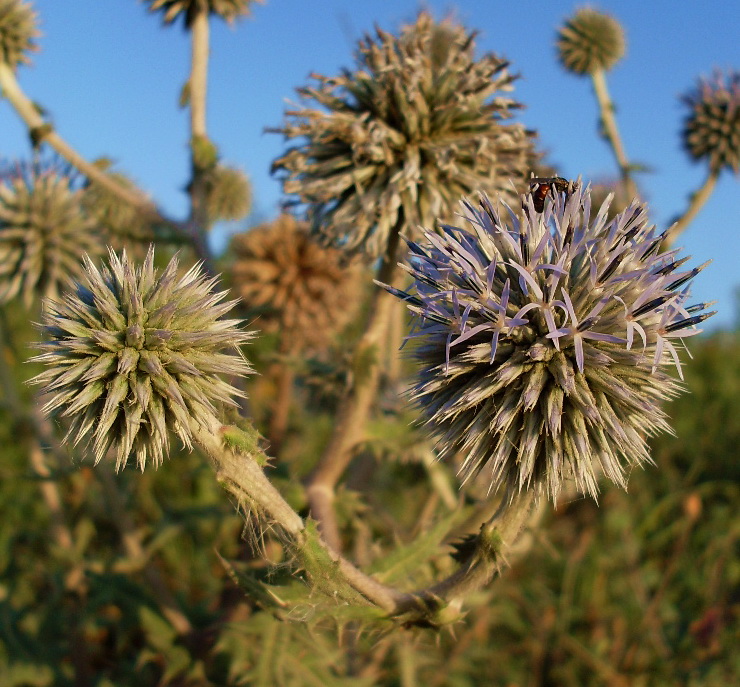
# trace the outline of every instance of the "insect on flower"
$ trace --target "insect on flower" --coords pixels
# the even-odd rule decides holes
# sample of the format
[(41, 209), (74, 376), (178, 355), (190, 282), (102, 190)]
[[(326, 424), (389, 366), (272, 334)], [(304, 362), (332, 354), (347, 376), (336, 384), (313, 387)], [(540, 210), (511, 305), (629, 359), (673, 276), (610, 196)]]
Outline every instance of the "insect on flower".
[(532, 177), (530, 180), (530, 189), (535, 210), (543, 213), (545, 200), (550, 191), (554, 197), (556, 193), (566, 193), (569, 197), (578, 187), (578, 182), (573, 182), (561, 177)]

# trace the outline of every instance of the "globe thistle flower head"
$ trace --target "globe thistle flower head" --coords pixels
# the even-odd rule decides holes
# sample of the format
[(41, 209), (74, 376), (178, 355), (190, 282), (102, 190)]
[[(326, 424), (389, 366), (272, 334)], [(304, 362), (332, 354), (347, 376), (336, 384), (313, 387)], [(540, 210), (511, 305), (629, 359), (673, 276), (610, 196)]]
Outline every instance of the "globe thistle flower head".
[(149, 4), (151, 12), (161, 11), (163, 15), (163, 22), (167, 24), (172, 23), (181, 15), (184, 20), (185, 27), (189, 28), (192, 24), (196, 15), (200, 11), (207, 10), (209, 14), (217, 15), (228, 23), (232, 23), (239, 17), (248, 15), (254, 2), (260, 2), (264, 0), (142, 0)]
[(436, 24), (429, 13), (421, 12), (414, 24), (404, 27), (398, 37), (378, 29), (375, 36), (367, 36), (359, 43), (356, 71), (346, 70), (334, 78), (314, 74), (315, 85), (298, 89), (305, 105), (288, 112), (284, 127), (271, 130), (298, 142), (273, 163), (273, 171), (281, 172), (285, 192), (307, 207), (313, 228), (328, 242), (347, 250), (357, 250), (373, 257), (385, 255), (390, 239), (402, 230), (411, 236), (419, 223), (430, 226), (437, 217), (451, 217), (459, 197), (479, 189), (516, 200), (512, 182), (524, 188), (532, 154), (532, 134), (521, 125), (507, 122), (520, 105), (508, 95), (514, 80), (505, 61), (491, 53), (475, 58), (474, 35), (450, 21)]
[(307, 222), (300, 222), (288, 214), (283, 214), (275, 221), (235, 236), (232, 240), (231, 249), (235, 258), (233, 269), (234, 288), (248, 305), (260, 312), (260, 326), (279, 331), (297, 348), (319, 346), (348, 323), (356, 312), (360, 299), (357, 264), (347, 264), (345, 255), (340, 250), (320, 245), (310, 236)]
[(29, 64), (30, 60), (27, 53), (39, 49), (34, 40), (41, 35), (37, 29), (37, 16), (32, 6), (27, 2), (20, 0), (0, 0), (0, 62), (4, 63), (14, 69), (19, 64)]
[(214, 221), (235, 221), (240, 220), (247, 216), (251, 208), (252, 200), (251, 186), (248, 178), (242, 171), (219, 164), (206, 174), (207, 191), (206, 200), (209, 218)]
[(76, 445), (84, 438), (91, 444), (96, 464), (113, 448), (116, 456), (116, 469), (122, 469), (133, 454), (140, 470), (149, 462), (158, 467), (169, 450), (169, 431), (175, 432), (188, 448), (198, 431), (213, 431), (218, 425), (218, 406), (234, 404), (243, 393), (217, 375), (246, 375), (252, 370), (237, 348), (253, 335), (239, 328), (240, 320), (221, 319), (233, 306), (235, 301), (223, 302), (226, 292), (215, 292), (216, 278), (210, 278), (196, 265), (179, 278), (177, 258), (173, 258), (161, 274), (154, 268), (154, 253), (151, 247), (142, 266), (136, 269), (124, 251), (120, 257), (110, 250), (109, 264), (98, 270), (88, 256), (85, 260), (85, 272), (80, 282), (60, 300), (47, 302), (41, 329), (48, 339), (38, 345), (43, 352), (32, 359), (48, 368), (31, 380), (52, 396), (42, 410), (47, 413), (58, 412), (71, 421), (66, 438)]
[(682, 389), (666, 369), (673, 365), (681, 372), (678, 350), (684, 339), (700, 332), (696, 325), (714, 313), (705, 313), (706, 304), (687, 305), (688, 283), (704, 266), (684, 271), (676, 250), (659, 253), (663, 236), (648, 225), (646, 208), (636, 201), (610, 221), (606, 219), (610, 198), (599, 208), (591, 207), (590, 192), (572, 184), (561, 193), (553, 184), (540, 212), (535, 207), (536, 189), (524, 197), (520, 216), (504, 205), (494, 206), (483, 196), (479, 207), (465, 203), (465, 228), (444, 226), (442, 235), (427, 230), (423, 243), (409, 242), (410, 256), (406, 269), (415, 282), (408, 292), (384, 286), (407, 303), (415, 318), (420, 373), (412, 394), (424, 418), (438, 435), (442, 455), (460, 453), (464, 477), (487, 470), (492, 488), (532, 489), (556, 499), (565, 480), (573, 479), (580, 491), (596, 496), (599, 472), (624, 488), (629, 468), (650, 461), (645, 437), (669, 429), (661, 404)]
[(598, 71), (609, 71), (625, 54), (625, 38), (623, 30), (618, 21), (611, 16), (588, 7), (579, 10), (570, 18), (566, 20), (565, 24), (559, 31), (556, 43), (559, 58), (565, 69), (579, 75), (592, 74)]
[(732, 71), (725, 76), (718, 70), (711, 79), (700, 79), (696, 89), (683, 97), (683, 101), (690, 109), (685, 121), (683, 132), (684, 145), (690, 156), (696, 160), (707, 160), (712, 171), (717, 173), (726, 167), (737, 174), (740, 170), (740, 72)]
[(75, 179), (56, 164), (27, 166), (21, 165), (3, 175), (0, 181), (0, 303), (5, 303), (20, 295), (28, 308), (36, 295), (54, 298), (68, 280), (80, 274), (81, 268), (79, 257), (82, 251), (96, 257), (101, 252), (97, 222), (85, 212), (81, 202), (82, 191), (76, 187)]

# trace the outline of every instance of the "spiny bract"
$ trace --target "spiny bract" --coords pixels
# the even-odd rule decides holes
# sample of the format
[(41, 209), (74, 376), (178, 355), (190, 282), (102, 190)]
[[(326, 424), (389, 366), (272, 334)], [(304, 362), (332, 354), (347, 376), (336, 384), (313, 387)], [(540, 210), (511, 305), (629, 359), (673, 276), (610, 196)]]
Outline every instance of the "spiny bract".
[(521, 217), (507, 208), (493, 207), (485, 196), (477, 208), (465, 202), (467, 228), (443, 227), (443, 236), (427, 230), (423, 246), (411, 241), (408, 272), (414, 279), (415, 294), (384, 287), (405, 301), (416, 316), (420, 340), (416, 355), (422, 368), (412, 393), (424, 418), (439, 435), (442, 455), (459, 452), (464, 461), (461, 472), (467, 477), (487, 467), (492, 488), (505, 485), (515, 490), (534, 489), (556, 499), (565, 479), (574, 479), (580, 491), (596, 495), (599, 471), (624, 488), (629, 467), (650, 461), (646, 438), (660, 431), (670, 431), (661, 403), (681, 391), (681, 385), (663, 370), (672, 363), (681, 370), (676, 348), (684, 338), (698, 333), (697, 324), (714, 313), (701, 313), (707, 304), (687, 306), (687, 284), (704, 266), (683, 272), (676, 250), (659, 253), (663, 236), (648, 225), (646, 208), (636, 201), (610, 221), (606, 220), (610, 198), (592, 214), (589, 190), (583, 191), (576, 186), (552, 199), (553, 187), (541, 213), (535, 210), (532, 193), (524, 197)]
[(14, 69), (18, 64), (28, 64), (30, 60), (26, 53), (38, 49), (35, 40), (40, 34), (36, 27), (37, 16), (33, 8), (29, 3), (19, 0), (0, 0), (0, 62), (4, 63)]
[(623, 30), (618, 21), (611, 16), (590, 8), (582, 8), (573, 16), (567, 20), (558, 34), (556, 45), (559, 58), (565, 69), (580, 75), (591, 74), (597, 71), (609, 71), (625, 54), (625, 39)]
[(84, 251), (94, 257), (101, 253), (99, 230), (96, 222), (81, 206), (82, 190), (72, 188), (73, 179), (52, 169), (20, 168), (16, 171), (7, 175), (7, 179), (0, 184), (0, 304), (21, 296), (28, 307), (36, 295), (54, 298), (69, 279), (79, 276), (82, 270), (79, 257)]
[(476, 60), (474, 34), (451, 22), (435, 23), (428, 12), (421, 12), (414, 24), (403, 27), (399, 37), (377, 29), (377, 39), (367, 35), (359, 45), (356, 71), (345, 70), (334, 79), (314, 74), (317, 85), (300, 89), (298, 94), (315, 105), (287, 112), (288, 123), (273, 131), (301, 141), (273, 163), (273, 170), (283, 170), (283, 189), (308, 207), (314, 229), (325, 239), (341, 248), (361, 251), (372, 257), (384, 255), (399, 232), (414, 233), (418, 224), (430, 226), (436, 218), (451, 218), (460, 197), (478, 190), (506, 195), (516, 200), (515, 184), (523, 191), (533, 159), (532, 134), (519, 124), (505, 123), (520, 105), (508, 95), (515, 77), (509, 73), (507, 62), (491, 53)]
[(220, 319), (236, 302), (222, 302), (227, 292), (213, 292), (218, 278), (208, 278), (197, 264), (178, 279), (178, 261), (174, 257), (160, 275), (154, 267), (154, 252), (151, 248), (141, 268), (135, 269), (124, 250), (120, 258), (110, 250), (109, 265), (100, 270), (86, 257), (84, 279), (59, 301), (48, 301), (44, 312), (42, 330), (49, 340), (39, 344), (43, 352), (32, 359), (49, 367), (31, 381), (53, 396), (43, 408), (46, 413), (62, 410), (61, 415), (72, 421), (66, 438), (76, 443), (88, 436), (98, 463), (112, 447), (116, 454), (116, 469), (124, 467), (132, 453), (142, 471), (148, 460), (159, 466), (169, 449), (169, 430), (174, 431), (188, 448), (199, 431), (213, 431), (218, 422), (218, 404), (236, 405), (232, 397), (244, 397), (242, 392), (219, 378), (218, 374), (240, 376), (252, 370), (237, 348), (253, 336), (237, 327), (241, 321)]
[(707, 158), (712, 172), (719, 172), (725, 167), (737, 174), (740, 170), (740, 72), (734, 71), (730, 72), (725, 76), (718, 70), (712, 79), (700, 79), (696, 89), (683, 97), (683, 101), (691, 110), (686, 118), (683, 133), (684, 145), (691, 157), (698, 160)]

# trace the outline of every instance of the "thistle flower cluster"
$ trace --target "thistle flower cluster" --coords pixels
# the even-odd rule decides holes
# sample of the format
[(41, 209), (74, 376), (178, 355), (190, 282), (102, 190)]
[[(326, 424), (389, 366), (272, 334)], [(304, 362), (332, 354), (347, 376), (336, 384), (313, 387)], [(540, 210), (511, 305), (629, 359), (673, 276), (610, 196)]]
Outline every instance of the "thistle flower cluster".
[(84, 251), (94, 257), (101, 253), (97, 222), (85, 212), (81, 204), (81, 189), (73, 189), (73, 178), (55, 169), (19, 168), (15, 172), (11, 172), (0, 185), (0, 303), (9, 301), (20, 295), (29, 307), (35, 295), (55, 298), (68, 279), (81, 274), (80, 255)]
[(142, 0), (150, 5), (150, 12), (162, 11), (164, 23), (172, 23), (182, 14), (186, 28), (191, 26), (197, 12), (205, 9), (210, 14), (217, 15), (228, 23), (232, 23), (238, 18), (249, 14), (252, 2), (262, 2), (262, 0)]
[(37, 16), (32, 6), (28, 3), (21, 0), (0, 0), (0, 62), (4, 63), (13, 68), (20, 64), (29, 64), (30, 60), (27, 53), (38, 49), (35, 40), (40, 34), (36, 27), (37, 21)]
[(684, 339), (701, 331), (695, 326), (714, 313), (702, 313), (708, 304), (687, 305), (689, 282), (704, 266), (684, 271), (676, 250), (660, 253), (663, 236), (648, 224), (646, 208), (635, 200), (612, 220), (607, 220), (610, 198), (599, 208), (592, 208), (589, 191), (572, 186), (561, 194), (552, 186), (541, 212), (536, 211), (532, 192), (524, 197), (520, 217), (507, 207), (495, 207), (483, 196), (479, 207), (464, 203), (466, 227), (443, 226), (442, 236), (427, 230), (423, 246), (410, 240), (409, 273), (414, 281), (411, 293), (384, 286), (404, 301), (416, 316), (420, 376), (412, 394), (425, 419), (439, 437), (443, 455), (459, 453), (464, 459), (461, 470), (466, 478), (487, 468), (492, 488), (533, 489), (556, 499), (565, 479), (574, 479), (579, 490), (595, 496), (599, 472), (624, 488), (629, 468), (650, 461), (646, 438), (669, 428), (661, 402), (679, 393), (682, 385), (665, 371), (672, 364), (681, 372), (678, 350)]
[(707, 159), (712, 172), (718, 172), (726, 167), (736, 173), (740, 172), (740, 72), (733, 71), (725, 75), (717, 71), (712, 79), (700, 79), (696, 89), (683, 97), (683, 102), (688, 106), (690, 111), (685, 121), (683, 133), (684, 145), (690, 156), (696, 160)]
[(286, 125), (273, 131), (301, 141), (273, 163), (273, 170), (283, 171), (283, 189), (308, 207), (313, 226), (327, 241), (346, 249), (358, 249), (375, 258), (386, 253), (390, 237), (400, 232), (414, 233), (418, 224), (430, 226), (436, 218), (451, 216), (460, 197), (477, 189), (515, 199), (512, 183), (523, 189), (533, 158), (531, 134), (521, 124), (505, 124), (519, 104), (507, 95), (514, 80), (504, 60), (490, 53), (476, 60), (473, 34), (450, 22), (436, 24), (429, 13), (421, 11), (415, 24), (404, 27), (398, 37), (377, 29), (377, 37), (366, 36), (359, 46), (357, 71), (346, 70), (335, 78), (315, 75), (316, 85), (299, 89), (300, 96), (313, 104), (288, 112)]
[(625, 38), (623, 30), (618, 21), (609, 15), (590, 8), (582, 8), (566, 21), (558, 34), (556, 45), (558, 56), (565, 69), (579, 75), (592, 74), (598, 71), (609, 71), (625, 54)]
[(340, 330), (353, 316), (360, 299), (356, 265), (348, 265), (341, 251), (320, 245), (310, 236), (307, 222), (299, 222), (290, 214), (284, 214), (272, 223), (266, 224), (234, 237), (231, 246), (235, 259), (233, 270), (234, 288), (248, 305), (263, 312), (259, 322), (269, 328), (277, 329), (292, 342), (291, 347), (319, 346), (325, 343), (328, 337)]
[(125, 251), (120, 258), (111, 250), (108, 265), (99, 271), (87, 256), (84, 277), (62, 300), (48, 302), (43, 317), (42, 333), (49, 339), (38, 345), (43, 352), (32, 359), (48, 367), (31, 381), (53, 396), (42, 409), (46, 413), (58, 411), (71, 421), (66, 439), (76, 444), (86, 437), (91, 444), (97, 464), (111, 448), (116, 452), (116, 470), (125, 466), (131, 454), (142, 471), (148, 461), (158, 466), (169, 451), (169, 431), (176, 433), (188, 448), (199, 431), (212, 431), (218, 422), (219, 405), (236, 405), (233, 399), (244, 394), (217, 375), (246, 375), (252, 370), (237, 348), (253, 335), (238, 328), (240, 321), (220, 319), (234, 306), (234, 301), (222, 302), (227, 292), (214, 292), (216, 278), (208, 278), (197, 265), (178, 278), (178, 261), (174, 257), (160, 275), (154, 267), (154, 252), (151, 248), (141, 268), (134, 268)]

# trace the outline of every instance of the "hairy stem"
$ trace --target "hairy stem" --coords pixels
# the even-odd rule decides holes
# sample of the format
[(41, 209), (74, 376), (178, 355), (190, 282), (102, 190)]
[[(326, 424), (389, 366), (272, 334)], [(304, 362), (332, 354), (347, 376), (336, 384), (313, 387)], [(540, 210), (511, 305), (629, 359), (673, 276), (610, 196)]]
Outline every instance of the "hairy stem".
[[(266, 477), (260, 465), (267, 464), (268, 458), (258, 445), (259, 435), (253, 430), (247, 432), (231, 427), (214, 426), (206, 429), (193, 426), (199, 444), (210, 458), (222, 486), (233, 495), (243, 511), (256, 511), (280, 532), (288, 547), (293, 550), (304, 563), (309, 575), (325, 576), (326, 570), (313, 570), (310, 563), (316, 557), (300, 555), (311, 547), (318, 546), (332, 563), (331, 573), (369, 602), (406, 623), (434, 623), (445, 617), (443, 608), (451, 602), (456, 606), (462, 604), (462, 597), (486, 584), (498, 573), (505, 562), (503, 548), (515, 539), (528, 518), (534, 498), (530, 493), (517, 495), (489, 522), (481, 528), (480, 544), (470, 559), (449, 577), (428, 588), (410, 592), (404, 592), (384, 584), (364, 573), (343, 557), (321, 537), (315, 538), (310, 527), (289, 505)], [(224, 440), (227, 434), (237, 432), (242, 435), (239, 447), (227, 446)]]
[(688, 226), (695, 218), (701, 209), (711, 196), (716, 186), (719, 175), (719, 170), (710, 170), (702, 186), (695, 192), (691, 194), (689, 204), (685, 212), (675, 220), (675, 222), (669, 229), (663, 244), (662, 250), (667, 250), (672, 246), (678, 237)]
[[(336, 551), (341, 551), (341, 541), (333, 507), (335, 487), (351, 460), (353, 448), (362, 440), (364, 430), (378, 386), (380, 374), (379, 355), (383, 348), (383, 337), (387, 334), (389, 317), (395, 304), (395, 299), (379, 288), (374, 295), (364, 332), (354, 352), (353, 361), (354, 374), (341, 402), (331, 438), (307, 486), (307, 493), (312, 515), (318, 522), (325, 541)], [(390, 241), (386, 254), (379, 268), (377, 280), (391, 285), (400, 271), (397, 265), (400, 241), (398, 229)]]
[(609, 94), (604, 71), (599, 69), (591, 74), (594, 91), (599, 106), (600, 116), (605, 136), (611, 147), (620, 170), (620, 174), (630, 199), (640, 196), (632, 175), (632, 168), (627, 157), (617, 126), (616, 119), (614, 115), (615, 108)]

